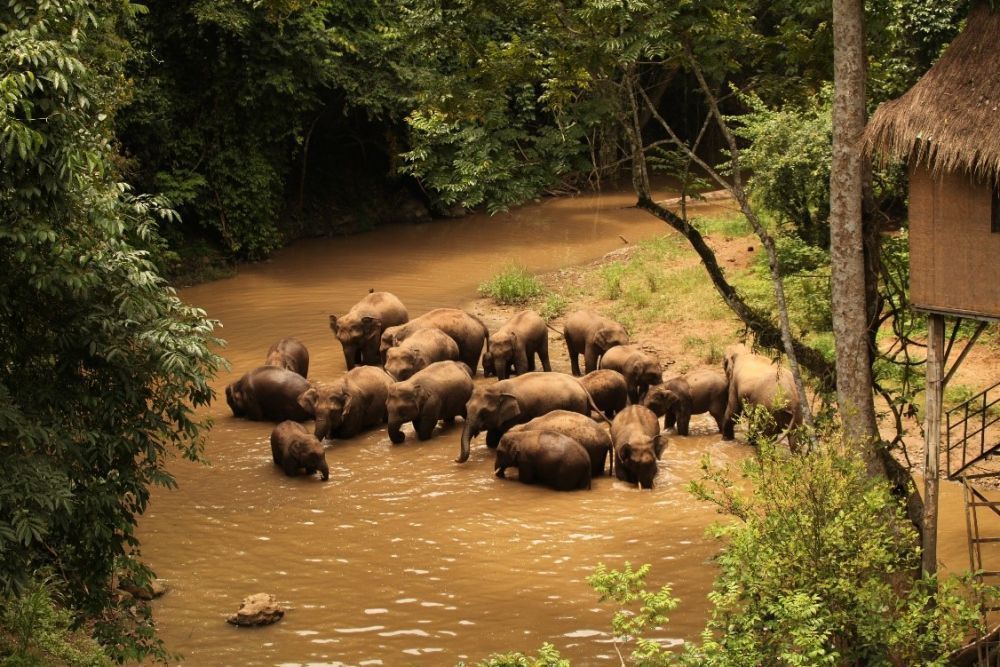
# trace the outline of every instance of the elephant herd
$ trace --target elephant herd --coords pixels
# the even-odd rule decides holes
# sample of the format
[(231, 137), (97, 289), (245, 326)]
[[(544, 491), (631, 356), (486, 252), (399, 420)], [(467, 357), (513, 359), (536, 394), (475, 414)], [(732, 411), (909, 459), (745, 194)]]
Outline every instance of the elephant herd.
[[(322, 441), (334, 438), (350, 438), (385, 423), (392, 444), (404, 443), (403, 424), (412, 423), (417, 439), (430, 439), (439, 421), (451, 423), (461, 415), (464, 424), (457, 463), (469, 460), (471, 441), (485, 431), (487, 447), (496, 449), (495, 474), (503, 479), (507, 468), (517, 468), (520, 482), (544, 484), (559, 490), (589, 489), (592, 477), (604, 474), (606, 462), (618, 479), (650, 490), (668, 440), (665, 431), (673, 427), (678, 435), (687, 435), (692, 414), (711, 413), (724, 440), (734, 438), (734, 423), (747, 404), (764, 406), (774, 417), (775, 433), (801, 424), (797, 395), (788, 371), (736, 344), (727, 348), (722, 370), (704, 369), (665, 378), (659, 359), (632, 343), (623, 325), (588, 310), (578, 310), (565, 318), (563, 334), (573, 374), (551, 372), (546, 322), (532, 310), (518, 313), (492, 334), (481, 319), (460, 309), (438, 308), (411, 320), (403, 303), (391, 293), (372, 291), (342, 316), (330, 315), (330, 328), (341, 344), (348, 371), (332, 383), (308, 381), (309, 353), (297, 339), (285, 338), (270, 347), (263, 364), (226, 387), (226, 400), (235, 417), (278, 422), (271, 435), (272, 459), (288, 475), (320, 473), (324, 481), (330, 476)], [(480, 364), (485, 377), (496, 376), (496, 382), (473, 384)], [(316, 420), (312, 434), (299, 423)], [(579, 366), (579, 355), (584, 357), (584, 375)]]

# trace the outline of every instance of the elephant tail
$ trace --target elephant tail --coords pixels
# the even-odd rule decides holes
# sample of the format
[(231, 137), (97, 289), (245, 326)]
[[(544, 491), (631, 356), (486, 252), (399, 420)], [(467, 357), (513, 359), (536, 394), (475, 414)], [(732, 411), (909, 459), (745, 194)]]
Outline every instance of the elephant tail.
[(592, 412), (596, 412), (599, 416), (600, 420), (610, 425), (612, 420), (607, 419), (602, 409), (598, 407), (590, 392), (580, 382), (580, 385), (586, 395)]
[(546, 327), (558, 334), (561, 338), (565, 338), (565, 334), (564, 331), (561, 331), (557, 329), (546, 321), (545, 323)]

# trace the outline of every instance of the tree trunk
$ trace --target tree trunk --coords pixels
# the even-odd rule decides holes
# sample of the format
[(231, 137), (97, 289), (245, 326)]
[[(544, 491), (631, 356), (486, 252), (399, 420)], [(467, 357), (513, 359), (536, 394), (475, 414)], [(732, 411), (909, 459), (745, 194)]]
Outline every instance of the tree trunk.
[(838, 402), (846, 438), (862, 445), (869, 470), (873, 474), (885, 474), (877, 449), (878, 433), (874, 409), (868, 330), (862, 221), (863, 164), (860, 144), (865, 121), (865, 72), (863, 6), (861, 0), (833, 0), (834, 52), (833, 147), (831, 176), (831, 290), (833, 327), (835, 338)]

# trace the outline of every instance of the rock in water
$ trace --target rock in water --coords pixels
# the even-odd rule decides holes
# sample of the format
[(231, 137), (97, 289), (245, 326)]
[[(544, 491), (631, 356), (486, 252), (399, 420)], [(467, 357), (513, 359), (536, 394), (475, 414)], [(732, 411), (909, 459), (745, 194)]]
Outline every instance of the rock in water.
[(147, 586), (141, 587), (132, 582), (128, 581), (122, 582), (119, 588), (136, 599), (146, 601), (160, 597), (167, 592), (168, 586), (159, 579), (155, 579), (150, 581)]
[(272, 594), (258, 593), (244, 598), (238, 611), (226, 619), (228, 623), (239, 626), (256, 626), (273, 624), (281, 619), (285, 612)]

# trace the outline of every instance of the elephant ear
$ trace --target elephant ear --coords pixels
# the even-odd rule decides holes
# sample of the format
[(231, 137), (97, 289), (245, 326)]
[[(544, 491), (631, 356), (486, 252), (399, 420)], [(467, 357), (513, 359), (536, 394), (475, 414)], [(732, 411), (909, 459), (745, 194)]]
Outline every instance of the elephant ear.
[(431, 394), (425, 387), (417, 385), (414, 390), (414, 401), (418, 411), (423, 412), (425, 406), (431, 398)]
[(361, 318), (365, 337), (370, 338), (381, 335), (382, 327), (382, 322), (379, 318), (371, 316), (365, 316)]
[(498, 416), (498, 424), (508, 423), (516, 419), (521, 413), (521, 409), (517, 397), (512, 394), (506, 393), (501, 393), (499, 397)]
[(338, 331), (337, 315), (329, 315), (329, 324), (332, 331), (333, 331), (335, 335)]
[(296, 402), (306, 411), (311, 415), (315, 415), (316, 403), (318, 399), (318, 394), (315, 388), (312, 387), (299, 395)]
[(652, 442), (656, 458), (659, 460), (666, 449), (669, 443), (667, 436), (663, 432), (654, 437)]
[(354, 405), (353, 397), (349, 394), (345, 393), (344, 399), (341, 411), (342, 419), (346, 420), (346, 418), (350, 415)]
[(631, 456), (631, 445), (626, 442), (618, 449), (618, 454), (619, 458), (623, 461), (628, 461)]

